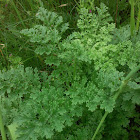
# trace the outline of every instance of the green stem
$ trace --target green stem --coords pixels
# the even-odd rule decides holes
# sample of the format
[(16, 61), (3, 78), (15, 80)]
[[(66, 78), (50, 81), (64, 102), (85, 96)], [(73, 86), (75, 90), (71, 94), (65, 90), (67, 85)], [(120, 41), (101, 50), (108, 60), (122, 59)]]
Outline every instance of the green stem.
[(23, 63), (35, 57), (35, 56), (31, 57), (26, 59), (27, 60), (22, 61)]
[(21, 22), (24, 28), (26, 28), (24, 23), (20, 15), (20, 13), (17, 8), (13, 0), (11, 0), (13, 6)]
[(81, 0), (79, 5), (78, 2), (75, 0), (74, 0), (78, 8), (79, 10), (80, 8), (81, 4)]
[(100, 122), (92, 138), (92, 140), (94, 140), (98, 132), (104, 121), (108, 114), (108, 112), (105, 112), (105, 113)]
[(2, 140), (6, 140), (6, 135), (3, 122), (1, 109), (0, 107), (0, 127), (2, 138)]
[[(123, 82), (122, 80), (122, 83), (118, 91), (118, 93), (117, 91), (113, 98), (113, 100), (116, 100), (120, 94), (121, 93), (122, 93), (124, 88), (127, 84), (131, 77), (139, 70), (140, 70), (140, 65), (137, 66), (137, 67), (128, 74), (124, 80)], [(103, 123), (105, 119), (109, 113), (107, 112), (106, 111), (102, 118), (94, 134), (92, 138), (92, 140), (94, 140), (97, 134)]]
[(36, 56), (39, 58), (39, 59), (43, 67), (44, 63), (44, 62), (41, 56), (39, 55)]
[(134, 11), (134, 0), (130, 0), (131, 2), (131, 11), (130, 24), (131, 31), (131, 35), (132, 37), (135, 29), (135, 24)]
[(138, 32), (139, 28), (140, 18), (140, 7), (139, 5), (138, 17), (137, 18), (136, 29)]

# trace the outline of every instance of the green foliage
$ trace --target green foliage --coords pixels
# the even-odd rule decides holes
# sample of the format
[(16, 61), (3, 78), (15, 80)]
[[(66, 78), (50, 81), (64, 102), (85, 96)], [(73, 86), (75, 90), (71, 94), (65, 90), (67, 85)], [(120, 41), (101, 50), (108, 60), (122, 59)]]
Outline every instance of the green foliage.
[(44, 25), (37, 25), (32, 28), (28, 30), (28, 29), (23, 30), (21, 33), (30, 37), (30, 42), (34, 43), (38, 43), (40, 45), (35, 49), (35, 53), (41, 55), (48, 55), (47, 59), (45, 60), (46, 64), (50, 64), (49, 65), (53, 64), (57, 65), (60, 63), (58, 62), (56, 54), (59, 52), (60, 48), (56, 45), (60, 42), (62, 34), (68, 29), (68, 23), (63, 24), (63, 20), (61, 16), (57, 17), (59, 16), (57, 14), (53, 12), (49, 12), (43, 8), (41, 7), (36, 15), (38, 19), (42, 21)]
[[(113, 98), (115, 94), (119, 90), (120, 86), (126, 75), (138, 65), (140, 64), (140, 50), (139, 33), (132, 38), (129, 32), (131, 27), (127, 26), (117, 29), (116, 29), (112, 19), (108, 12), (108, 8), (101, 2), (100, 8), (96, 8), (94, 13), (89, 13), (87, 8), (81, 8), (79, 12), (79, 19), (77, 23), (78, 30), (63, 38), (70, 24), (63, 22), (63, 18), (57, 14), (49, 11), (42, 7), (41, 6), (35, 17), (40, 21), (31, 28), (22, 30), (21, 34), (28, 37), (31, 44), (26, 46), (28, 51), (32, 45), (33, 56), (39, 57), (41, 61), (46, 69), (36, 68), (26, 67), (22, 65), (22, 58), (19, 57), (9, 58), (13, 65), (8, 71), (4, 70), (0, 71), (0, 96), (4, 123), (7, 127), (11, 124), (17, 124), (17, 131), (14, 133), (18, 136), (17, 140), (37, 140), (50, 139), (55, 140), (60, 139), (67, 139), (71, 140), (75, 139), (80, 140), (84, 139), (85, 140), (91, 139), (93, 134), (101, 119), (105, 110), (110, 113), (103, 126), (100, 130), (97, 139), (99, 140), (103, 139), (107, 140), (113, 138), (114, 140), (118, 140), (122, 138), (127, 139), (131, 137), (133, 139), (137, 137), (128, 132), (130, 119), (136, 117), (138, 113), (135, 106), (140, 104), (139, 95), (140, 85), (139, 73), (137, 73), (133, 79), (132, 77), (123, 91), (123, 95), (119, 97), (116, 102)], [(137, 117), (134, 121), (137, 125), (138, 122)], [(139, 128), (135, 127), (131, 132), (133, 132)]]

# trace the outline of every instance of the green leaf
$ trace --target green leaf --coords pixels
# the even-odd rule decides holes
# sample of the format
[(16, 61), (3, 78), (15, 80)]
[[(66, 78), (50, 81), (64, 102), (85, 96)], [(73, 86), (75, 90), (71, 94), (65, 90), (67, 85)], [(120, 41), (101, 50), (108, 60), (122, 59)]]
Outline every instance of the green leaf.
[(8, 128), (10, 133), (11, 139), (12, 140), (17, 140), (18, 135), (16, 134), (17, 126), (19, 126), (15, 123), (14, 123), (8, 126)]

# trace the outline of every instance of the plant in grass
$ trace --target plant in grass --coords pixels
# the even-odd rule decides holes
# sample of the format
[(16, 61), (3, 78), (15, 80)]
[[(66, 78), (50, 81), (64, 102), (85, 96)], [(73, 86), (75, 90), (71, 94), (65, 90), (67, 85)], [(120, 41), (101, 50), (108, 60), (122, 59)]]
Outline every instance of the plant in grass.
[[(83, 8), (89, 9), (90, 13), (92, 10), (93, 12), (95, 8), (93, 7), (99, 7), (100, 5), (100, 3), (104, 3), (108, 8), (108, 11), (111, 15), (115, 23), (115, 26), (118, 27), (116, 28), (121, 27), (128, 24), (130, 17), (129, 18), (130, 12), (130, 5), (128, 0), (117, 0), (113, 2), (111, 1), (102, 0), (98, 1), (94, 0), (80, 0), (79, 2), (75, 0), (74, 0), (78, 8), (79, 9), (85, 7)], [(137, 12), (139, 10), (136, 9), (135, 10), (137, 14)], [(135, 15), (136, 17), (137, 15), (135, 13)]]
[[(136, 71), (135, 69), (140, 63), (140, 50), (139, 33), (131, 39), (130, 34), (126, 34), (131, 30), (128, 26), (117, 30), (112, 22), (112, 19), (110, 15), (107, 11), (107, 7), (101, 3), (100, 8), (96, 8), (96, 13), (89, 13), (88, 9), (81, 8), (79, 13), (80, 17), (77, 23), (78, 31), (74, 32), (64, 39), (62, 37), (65, 32), (69, 27), (68, 23), (64, 23), (62, 17), (41, 7), (36, 15), (36, 17), (42, 22), (29, 29), (25, 29), (20, 32), (27, 36), (32, 44), (35, 46), (34, 53), (41, 56), (46, 65), (49, 65), (50, 69), (49, 72), (45, 71), (41, 72), (39, 70), (31, 68), (24, 68), (22, 65), (16, 68), (12, 68), (8, 71), (1, 71), (0, 76), (0, 94), (2, 109), (2, 113), (4, 117), (4, 124), (7, 126), (11, 124), (17, 124), (17, 129), (16, 134), (18, 135), (17, 139), (21, 140), (40, 139), (77, 139), (91, 139), (94, 133), (98, 135), (97, 139), (112, 139), (119, 140), (123, 135), (126, 140), (130, 137), (137, 138), (126, 131), (129, 126), (130, 118), (133, 118), (137, 116), (136, 105), (140, 104), (139, 99), (139, 72), (138, 74), (139, 66)], [(102, 117), (105, 117), (108, 116), (100, 130), (96, 132), (96, 129)], [(131, 70), (135, 73), (135, 77), (126, 77)], [(118, 97), (118, 93), (123, 92), (122, 96)], [(122, 84), (126, 79), (128, 83)], [(108, 114), (104, 116), (104, 112)]]
[[(3, 44), (7, 44), (5, 45), (9, 47), (6, 48), (6, 56), (8, 60), (11, 53), (13, 57), (10, 58), (10, 59), (15, 57), (15, 58), (19, 57), (22, 59), (25, 66), (26, 67), (31, 66), (30, 64), (32, 63), (32, 67), (37, 67), (42, 70), (46, 69), (46, 67), (44, 67), (44, 65), (43, 61), (39, 55), (35, 55), (33, 52), (34, 50), (34, 46), (27, 40), (28, 39), (20, 36), (19, 31), (20, 30), (23, 28), (23, 24), (27, 27), (29, 28), (38, 23), (40, 21), (35, 20), (34, 16), (33, 16), (38, 9), (39, 7), (39, 1), (32, 1), (28, 0), (23, 2), (23, 1), (16, 0), (18, 1), (12, 0), (13, 1), (8, 1), (8, 6), (6, 8), (5, 5), (7, 2), (7, 1), (2, 0), (0, 3), (1, 3), (2, 9), (2, 15), (4, 15), (4, 19), (0, 21), (1, 31), (3, 32), (0, 32), (0, 42)], [(72, 22), (72, 14), (74, 10), (70, 10), (73, 9), (73, 5), (69, 0), (65, 1), (61, 1), (63, 4), (64, 2), (69, 3), (69, 6), (67, 7), (62, 7), (64, 8), (57, 7), (60, 5), (59, 1), (47, 1), (47, 2), (43, 0), (42, 2), (43, 2), (45, 7), (52, 11), (56, 11), (60, 14), (63, 15), (65, 21), (71, 20), (70, 25), (71, 23), (71, 28), (75, 23)], [(5, 60), (1, 56), (0, 54), (0, 59), (2, 63), (2, 65), (0, 68), (5, 67), (7, 67), (7, 64), (5, 62)], [(69, 29), (66, 34), (70, 34), (70, 33), (73, 29)], [(71, 14), (67, 14), (69, 10)], [(62, 38), (66, 36), (64, 34), (64, 36)], [(32, 13), (30, 14), (27, 13)]]
[(95, 6), (94, 8), (95, 4), (94, 6), (94, 0), (80, 0), (78, 4), (78, 1), (74, 0), (77, 5), (78, 8), (77, 9), (79, 12), (81, 8), (85, 8), (89, 10), (91, 13), (92, 11), (93, 9), (94, 11)]

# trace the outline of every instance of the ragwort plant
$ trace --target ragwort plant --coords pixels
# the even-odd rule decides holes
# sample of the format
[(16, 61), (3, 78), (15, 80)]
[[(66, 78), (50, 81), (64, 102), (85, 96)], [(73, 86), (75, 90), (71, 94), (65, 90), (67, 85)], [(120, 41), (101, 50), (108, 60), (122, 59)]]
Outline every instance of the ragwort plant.
[[(38, 140), (49, 139), (56, 140), (60, 139), (61, 140), (67, 139), (72, 140), (87, 140), (96, 138), (98, 140), (105, 140), (112, 139), (117, 140), (124, 139), (138, 139), (138, 135), (134, 133), (139, 131), (137, 126), (138, 124), (138, 113), (137, 108), (140, 103), (140, 97), (139, 93), (140, 89), (140, 74), (138, 71), (140, 68), (140, 40), (139, 42), (140, 33), (132, 37), (130, 33), (130, 27), (126, 26), (119, 29), (115, 29), (115, 25), (112, 21), (111, 17), (107, 11), (107, 7), (101, 2), (100, 8), (95, 7), (97, 14), (88, 12), (88, 9), (82, 8), (79, 12), (80, 17), (77, 23), (78, 30), (69, 35), (66, 39), (62, 39), (62, 36), (69, 27), (69, 23), (64, 23), (62, 17), (41, 7), (36, 15), (37, 19), (41, 21), (42, 24), (35, 25), (33, 28), (21, 30), (21, 34), (28, 36), (31, 43), (35, 46), (34, 53), (40, 55), (46, 65), (51, 67), (49, 71), (42, 71), (30, 67), (24, 68), (24, 66), (20, 65), (16, 68), (12, 68), (7, 71), (4, 70), (0, 72), (0, 95), (4, 125), (7, 126), (16, 124), (16, 129), (15, 134), (18, 140)], [(130, 130), (129, 123), (135, 127)], [(121, 92), (122, 94), (118, 96)]]

